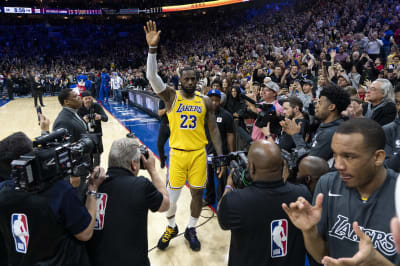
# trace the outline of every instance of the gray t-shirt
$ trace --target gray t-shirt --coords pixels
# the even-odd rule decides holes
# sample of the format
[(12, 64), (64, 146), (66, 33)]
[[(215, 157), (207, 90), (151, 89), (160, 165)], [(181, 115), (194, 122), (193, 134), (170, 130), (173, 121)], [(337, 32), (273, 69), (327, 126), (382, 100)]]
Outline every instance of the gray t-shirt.
[(367, 201), (363, 201), (358, 191), (352, 188), (347, 188), (341, 180), (337, 171), (328, 173), (321, 177), (316, 187), (314, 195), (314, 205), (317, 194), (324, 193), (322, 216), (318, 226), (319, 233), (326, 242), (329, 250), (329, 256), (334, 258), (351, 257), (358, 252), (359, 239), (354, 231), (352, 227), (352, 222), (357, 221), (363, 232), (367, 234), (371, 239), (375, 248), (386, 258), (394, 263), (398, 260), (394, 242), (390, 227), (390, 219), (395, 216), (394, 195), (395, 184), (398, 174), (392, 170), (387, 169), (387, 177), (383, 185), (376, 191), (370, 197)]

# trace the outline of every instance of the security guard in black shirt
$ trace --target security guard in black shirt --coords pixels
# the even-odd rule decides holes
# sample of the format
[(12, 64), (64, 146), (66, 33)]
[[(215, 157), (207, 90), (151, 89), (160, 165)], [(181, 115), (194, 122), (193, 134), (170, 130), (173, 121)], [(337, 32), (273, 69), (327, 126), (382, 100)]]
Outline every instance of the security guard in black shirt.
[(157, 141), (157, 151), (158, 151), (161, 163), (161, 168), (164, 168), (166, 163), (167, 157), (165, 154), (164, 150), (164, 146), (170, 135), (170, 131), (168, 118), (166, 114), (166, 107), (164, 101), (160, 99), (159, 103), (158, 114), (160, 118), (160, 126)]
[(231, 239), (228, 265), (296, 265), (303, 266), (306, 252), (302, 234), (290, 221), (288, 217), (281, 207), (282, 203), (288, 203), (300, 196), (312, 199), (308, 189), (303, 185), (295, 185), (282, 181), (282, 160), (279, 147), (275, 143), (265, 140), (259, 140), (251, 145), (248, 155), (248, 170), (253, 182), (248, 186), (242, 189), (234, 189), (231, 174), (229, 175), (223, 196), (220, 201), (218, 209), (218, 220), (222, 230), (231, 230)]
[[(210, 97), (212, 103), (215, 107), (215, 113), (216, 121), (221, 137), (223, 152), (223, 154), (227, 154), (231, 152), (235, 151), (235, 146), (233, 127), (234, 126), (233, 117), (230, 113), (220, 106), (221, 104), (221, 91), (214, 89), (208, 92), (208, 96)], [(206, 189), (206, 194), (205, 199), (202, 206), (213, 205), (216, 199), (215, 186), (214, 174), (216, 170), (212, 165), (208, 165), (208, 179)], [(227, 176), (225, 169), (218, 169), (217, 178), (218, 176), (217, 197), (217, 201), (222, 196)], [(209, 141), (206, 147), (208, 155), (217, 154), (211, 140), (210, 134), (208, 128), (206, 128), (206, 134)]]

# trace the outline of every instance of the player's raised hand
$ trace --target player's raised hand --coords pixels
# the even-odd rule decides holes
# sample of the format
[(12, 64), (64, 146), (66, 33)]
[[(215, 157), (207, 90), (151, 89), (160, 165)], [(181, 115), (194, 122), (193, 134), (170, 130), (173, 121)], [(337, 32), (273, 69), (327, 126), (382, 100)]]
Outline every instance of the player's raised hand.
[(149, 20), (144, 27), (144, 30), (146, 34), (146, 40), (148, 45), (151, 46), (157, 46), (160, 40), (160, 35), (161, 31), (157, 31), (157, 29), (156, 22)]
[(308, 231), (314, 227), (320, 221), (321, 217), (322, 209), (323, 195), (321, 192), (317, 197), (315, 206), (312, 206), (304, 197), (299, 197), (297, 201), (289, 204), (288, 207), (284, 202), (282, 205), (283, 210), (287, 213), (292, 223), (299, 229), (303, 231)]
[(343, 258), (335, 259), (326, 255), (322, 260), (322, 263), (327, 266), (340, 266), (373, 265), (382, 265), (378, 264), (374, 260), (374, 256), (376, 252), (374, 248), (371, 240), (359, 227), (357, 222), (353, 222), (353, 229), (354, 231), (360, 239), (359, 244), (359, 250), (353, 257), (349, 258)]

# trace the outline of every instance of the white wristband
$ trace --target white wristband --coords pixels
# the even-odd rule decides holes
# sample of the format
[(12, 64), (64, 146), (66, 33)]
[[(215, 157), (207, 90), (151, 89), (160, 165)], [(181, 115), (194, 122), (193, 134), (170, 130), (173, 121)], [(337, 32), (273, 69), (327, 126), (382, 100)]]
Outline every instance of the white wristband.
[(157, 46), (149, 46), (149, 48), (154, 48), (155, 49), (159, 47)]

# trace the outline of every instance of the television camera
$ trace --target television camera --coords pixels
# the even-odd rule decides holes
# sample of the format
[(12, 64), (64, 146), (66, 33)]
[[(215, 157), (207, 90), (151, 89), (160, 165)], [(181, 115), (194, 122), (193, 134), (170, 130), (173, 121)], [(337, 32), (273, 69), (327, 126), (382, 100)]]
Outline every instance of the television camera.
[(71, 176), (84, 177), (88, 176), (93, 169), (93, 164), (91, 154), (97, 149), (98, 139), (96, 134), (82, 134), (80, 139), (74, 143), (70, 143), (70, 137), (66, 129), (62, 128), (54, 131), (50, 134), (38, 137), (33, 142), (34, 148), (32, 152), (21, 156), (17, 159), (11, 162), (12, 171), (11, 176), (15, 182), (16, 186), (16, 190), (23, 190), (35, 192), (43, 190), (56, 181), (60, 179), (67, 178)]

